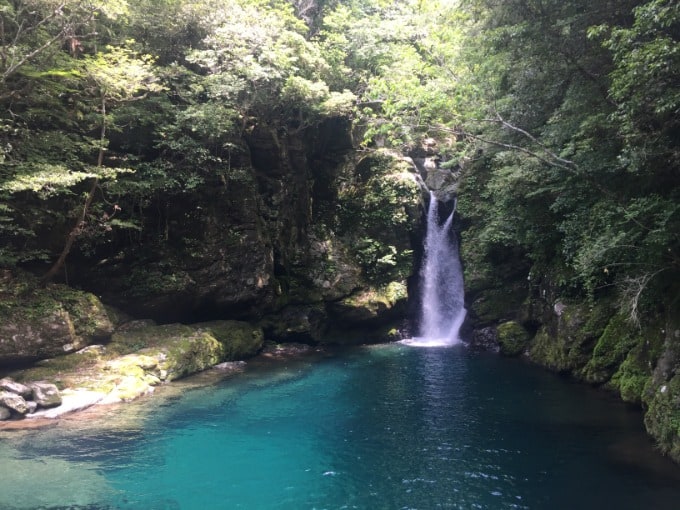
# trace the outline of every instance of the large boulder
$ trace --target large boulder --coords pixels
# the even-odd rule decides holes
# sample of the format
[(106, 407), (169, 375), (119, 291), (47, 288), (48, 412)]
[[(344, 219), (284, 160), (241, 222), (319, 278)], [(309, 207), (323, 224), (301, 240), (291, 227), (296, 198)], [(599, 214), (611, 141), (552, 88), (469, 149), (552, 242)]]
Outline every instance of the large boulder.
[(515, 321), (509, 321), (501, 324), (497, 327), (497, 338), (499, 347), (501, 353), (507, 356), (516, 356), (525, 352), (527, 346), (530, 339), (530, 334), (520, 324)]
[(135, 353), (129, 360), (127, 369), (121, 370), (120, 361), (112, 368), (113, 372), (128, 376), (144, 377), (144, 373), (149, 373), (164, 381), (174, 380), (206, 369), (225, 361), (245, 358), (256, 354), (263, 344), (263, 334), (261, 329), (240, 321), (213, 321), (190, 326), (179, 324), (155, 325), (117, 331), (113, 336), (108, 350), (122, 354)]
[(78, 291), (63, 285), (52, 285), (42, 288), (34, 277), (20, 272), (3, 271), (0, 275), (0, 365), (48, 358), (75, 351), (97, 341), (109, 337), (113, 328), (104, 307), (97, 297), (89, 293)]

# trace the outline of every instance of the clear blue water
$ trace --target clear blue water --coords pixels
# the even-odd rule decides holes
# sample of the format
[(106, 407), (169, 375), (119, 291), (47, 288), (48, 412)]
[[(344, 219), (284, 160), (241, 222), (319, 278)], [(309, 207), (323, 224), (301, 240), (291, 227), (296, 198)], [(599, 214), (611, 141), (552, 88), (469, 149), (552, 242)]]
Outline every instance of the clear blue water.
[(676, 509), (680, 503), (680, 470), (656, 454), (643, 432), (639, 412), (587, 387), (571, 383), (522, 362), (469, 351), (462, 347), (424, 349), (398, 345), (354, 349), (283, 362), (253, 361), (243, 373), (205, 387), (184, 387), (180, 393), (153, 396), (137, 403), (111, 408), (98, 418), (38, 431), (3, 433), (0, 438), (0, 510), (27, 509), (149, 510), (260, 509), (526, 509)]

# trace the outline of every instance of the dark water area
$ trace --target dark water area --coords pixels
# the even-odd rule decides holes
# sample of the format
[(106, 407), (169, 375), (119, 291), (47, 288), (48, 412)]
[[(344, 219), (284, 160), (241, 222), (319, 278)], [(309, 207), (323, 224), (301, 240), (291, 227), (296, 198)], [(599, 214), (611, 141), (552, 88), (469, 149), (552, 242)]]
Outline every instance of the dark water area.
[(275, 363), (253, 360), (244, 373), (205, 387), (188, 387), (171, 395), (157, 395), (138, 403), (116, 407), (101, 417), (79, 425), (0, 435), (0, 510), (29, 509), (147, 510), (250, 509), (602, 509), (677, 509), (680, 505), (680, 469), (658, 454), (644, 433), (640, 412), (586, 386), (573, 383), (522, 362), (470, 351), (463, 347), (419, 348), (398, 344), (354, 349)]

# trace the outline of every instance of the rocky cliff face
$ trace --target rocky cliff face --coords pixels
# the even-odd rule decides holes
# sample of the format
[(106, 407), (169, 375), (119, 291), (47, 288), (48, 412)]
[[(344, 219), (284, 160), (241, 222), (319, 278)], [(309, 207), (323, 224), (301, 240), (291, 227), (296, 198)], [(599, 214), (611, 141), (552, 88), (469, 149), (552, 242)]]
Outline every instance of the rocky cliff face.
[(538, 271), (519, 255), (510, 253), (506, 257), (492, 262), (493, 276), (472, 268), (468, 270), (468, 293), (471, 323), (475, 326), (470, 335), (473, 343), (481, 344), (485, 348), (494, 348), (506, 355), (525, 355), (531, 360), (550, 369), (619, 394), (622, 400), (643, 406), (647, 430), (658, 443), (661, 450), (680, 463), (680, 324), (673, 304), (658, 303), (658, 315), (637, 326), (619, 311), (613, 294), (603, 294), (593, 301), (561, 294), (549, 271)]
[[(239, 140), (238, 154), (222, 172), (186, 193), (147, 197), (141, 221), (142, 229), (136, 236), (114, 237), (88, 254), (74, 252), (66, 263), (70, 286), (92, 293), (79, 298), (95, 307), (91, 313), (74, 314), (73, 307), (25, 305), (34, 311), (24, 321), (14, 308), (5, 310), (9, 319), (2, 325), (0, 362), (40, 359), (73, 350), (112, 334), (111, 323), (86, 334), (80, 314), (95, 322), (105, 302), (133, 318), (148, 318), (164, 323), (235, 319), (261, 324), (269, 340), (317, 342), (380, 341), (395, 333), (391, 328), (404, 318), (408, 279), (412, 271), (413, 243), (419, 243), (422, 200), (422, 189), (413, 163), (386, 152), (356, 153), (347, 119), (335, 117), (314, 128), (289, 132), (258, 126)], [(41, 292), (34, 284), (28, 296), (68, 289), (54, 284)], [(55, 332), (48, 341), (33, 330), (41, 324)]]

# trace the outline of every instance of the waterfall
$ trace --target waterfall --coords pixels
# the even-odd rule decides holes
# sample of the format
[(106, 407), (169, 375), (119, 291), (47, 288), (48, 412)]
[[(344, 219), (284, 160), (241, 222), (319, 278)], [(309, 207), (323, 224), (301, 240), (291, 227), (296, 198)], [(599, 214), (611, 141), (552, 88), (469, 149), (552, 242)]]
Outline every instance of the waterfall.
[(444, 346), (453, 345), (460, 342), (459, 331), (465, 318), (463, 277), (456, 236), (451, 232), (452, 223), (456, 208), (455, 202), (451, 213), (443, 224), (439, 225), (439, 203), (431, 191), (428, 209), (423, 261), (420, 273), (421, 293), (421, 308), (419, 320), (419, 335), (405, 342), (411, 345), (424, 346)]

